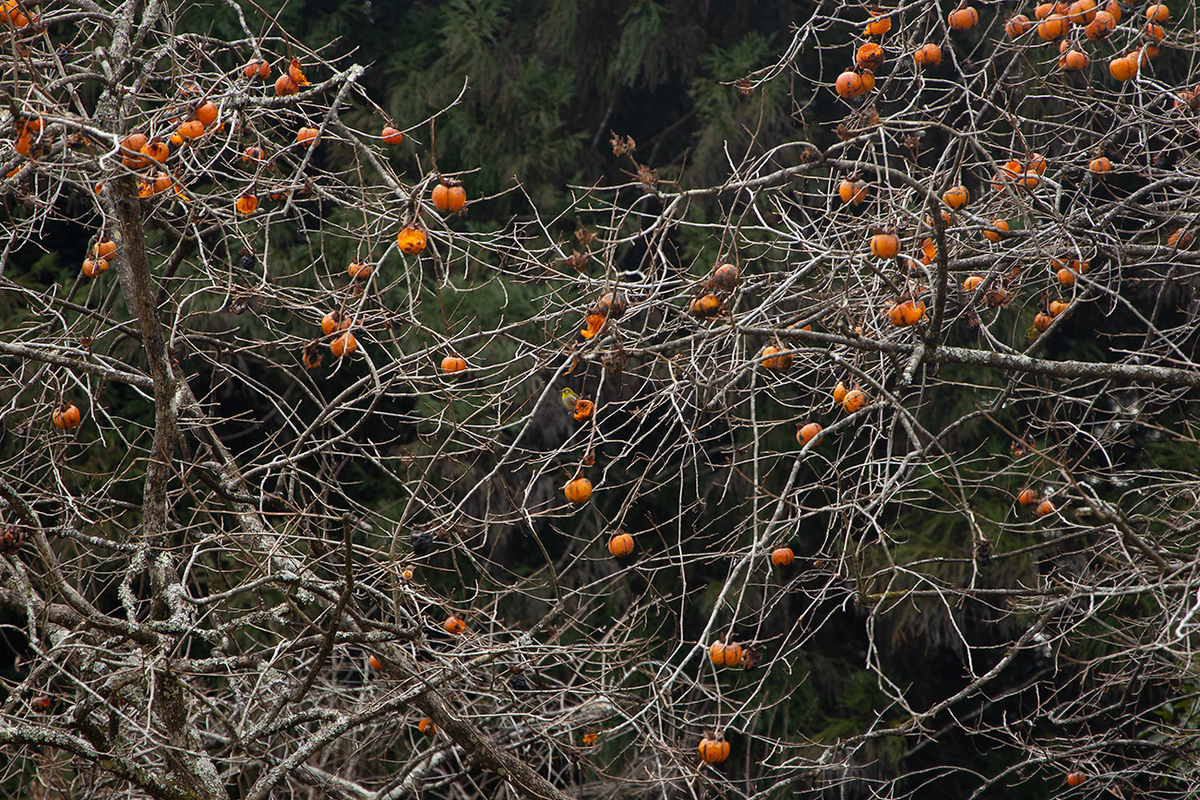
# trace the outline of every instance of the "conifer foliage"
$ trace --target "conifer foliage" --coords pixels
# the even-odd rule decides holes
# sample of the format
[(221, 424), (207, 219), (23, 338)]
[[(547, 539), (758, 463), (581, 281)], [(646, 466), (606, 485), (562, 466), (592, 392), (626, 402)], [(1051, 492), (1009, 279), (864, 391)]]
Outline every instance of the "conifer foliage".
[(1195, 4), (892, 5), (462, 0), (397, 8), (341, 3), (336, 14), (288, 6), (5, 1), (0, 7), (0, 309), (0, 744), (0, 787), (13, 796), (200, 798), (787, 797), (1184, 796), (1195, 781), (1197, 574), (1198, 233), (1200, 220), (1200, 57)]

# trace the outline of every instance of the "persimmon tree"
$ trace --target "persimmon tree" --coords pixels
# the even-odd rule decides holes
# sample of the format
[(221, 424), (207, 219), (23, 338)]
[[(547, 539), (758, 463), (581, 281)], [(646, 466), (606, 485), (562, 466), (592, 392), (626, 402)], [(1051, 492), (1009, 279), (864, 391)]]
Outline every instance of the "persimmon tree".
[[(504, 200), (524, 212), (497, 222), (470, 189), (473, 165), (437, 163), (437, 132), (472, 87), (425, 119), (391, 119), (363, 87), (369, 64), (300, 43), (256, 4), (185, 5), (8, 0), (3, 6), (3, 289), (0, 626), (8, 649), (0, 707), (5, 785), (38, 795), (191, 798), (639, 795), (973, 797), (1006, 792), (1181, 797), (1195, 780), (1198, 442), (1195, 435), (1200, 106), (1196, 8), (1119, 5), (830, 7), (808, 10), (774, 63), (707, 87), (732, 121), (723, 177), (691, 176), (685, 160), (656, 166), (625, 133), (611, 133), (613, 171), (627, 180), (574, 185), (562, 210), (526, 204), (519, 174)], [(790, 107), (795, 129), (755, 125)]]

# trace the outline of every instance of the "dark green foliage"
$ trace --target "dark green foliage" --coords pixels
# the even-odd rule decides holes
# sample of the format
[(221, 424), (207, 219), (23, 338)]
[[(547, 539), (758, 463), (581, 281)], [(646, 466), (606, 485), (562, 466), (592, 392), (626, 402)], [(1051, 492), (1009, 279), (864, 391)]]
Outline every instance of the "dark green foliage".
[[(654, 186), (708, 187), (770, 153), (759, 173), (802, 163), (801, 139), (838, 140), (829, 89), (785, 73), (756, 86), (810, 6), (791, 2), (698, 3), (679, 0), (458, 0), (408, 4), (271, 1), (262, 8), (335, 68), (370, 66), (343, 119), (370, 137), (387, 121), (405, 130), (405, 142), (383, 155), (407, 187), (441, 174), (461, 176), (471, 201), (467, 216), (448, 219), (421, 258), (395, 253), (394, 233), (413, 207), (379, 189), (343, 190), (328, 175), (367, 169), (356, 150), (331, 142), (312, 154), (326, 181), (263, 232), (242, 220), (204, 230), (194, 243), (226, 285), (185, 300), (163, 293), (161, 314), (188, 320), (173, 358), (236, 461), (337, 441), (255, 475), (268, 516), (331, 585), (354, 573), (368, 613), (386, 619), (403, 570), (413, 568), (413, 607), (431, 617), (488, 599), (467, 624), (509, 643), (564, 596), (561, 620), (526, 652), (530, 673), (494, 671), (465, 690), (486, 710), (510, 711), (502, 682), (532, 705), (545, 687), (599, 686), (636, 711), (658, 700), (665, 674), (688, 675), (670, 688), (672, 746), (690, 753), (702, 728), (725, 725), (735, 753), (720, 777), (736, 792), (761, 790), (760, 756), (780, 741), (797, 752), (902, 724), (996, 666), (1035, 623), (1058, 637), (1053, 659), (1028, 647), (1001, 678), (930, 718), (938, 730), (859, 741), (853, 777), (807, 773), (770, 791), (861, 789), (892, 778), (885, 794), (959, 798), (1026, 756), (1016, 745), (962, 732), (958, 720), (1002, 730), (1008, 719), (1044, 719), (1083, 696), (1126, 696), (1123, 637), (1156, 651), (1155, 595), (1113, 591), (1082, 616), (1082, 601), (1039, 619), (1033, 600), (1054, 601), (1103, 568), (1094, 553), (1137, 553), (1108, 526), (1083, 531), (1102, 511), (1074, 502), (1070, 537), (1050, 531), (1014, 499), (1027, 486), (1115, 504), (1155, 546), (1185, 562), (1197, 549), (1193, 495), (1181, 487), (1165, 520), (1146, 490), (1196, 472), (1195, 395), (1135, 392), (1110, 382), (1096, 395), (1060, 379), (942, 364), (927, 393), (932, 365), (903, 381), (904, 357), (881, 346), (851, 363), (842, 345), (808, 346), (830, 360), (786, 376), (760, 369), (756, 354), (775, 334), (700, 335), (716, 326), (684, 316), (679, 299), (697, 291), (719, 256), (733, 260), (753, 282), (725, 298), (737, 323), (780, 326), (836, 305), (818, 330), (842, 333), (877, 322), (861, 262), (838, 264), (828, 285), (798, 279), (807, 245), (756, 221), (835, 219), (833, 251), (851, 253), (873, 218), (829, 200), (832, 169), (763, 191), (694, 199), (686, 227), (664, 233), (655, 279), (679, 292), (628, 315), (622, 364), (576, 363), (583, 315), (621, 270), (655, 261), (646, 242), (589, 248), (574, 232), (613, 225), (605, 235), (634, 237), (645, 219), (563, 211), (580, 185), (630, 183), (613, 196), (652, 215), (666, 203)], [(118, 542), (141, 524), (142, 450), (156, 421), (146, 393), (115, 383), (96, 386), (98, 425), (58, 435), (41, 407), (71, 387), (7, 384), (0, 399), (25, 414), (6, 417), (0, 453), (22, 486), (60, 485), (97, 519), (89, 532)], [(196, 590), (228, 591), (240, 611), (292, 603), (297, 620), (313, 610), (275, 588), (236, 592), (244, 552), (210, 544), (238, 499), (205, 504), (186, 492), (208, 445), (185, 438), (171, 544), (195, 549)], [(1163, 295), (1129, 293), (1129, 306), (1086, 305), (1039, 344), (1047, 358), (1112, 361), (1141, 346), (1143, 319), (1161, 305), (1160, 327), (1185, 324), (1195, 290), (1181, 278)], [(6, 277), (34, 292), (76, 286), (79, 251), (100, 222), (89, 213), (46, 231), (46, 253), (18, 252)], [(887, 407), (828, 434), (800, 464), (794, 425), (809, 418), (831, 427), (846, 417), (828, 398), (832, 384), (877, 366)], [(354, 330), (373, 360), (348, 358), (304, 373), (296, 343), (315, 340), (325, 311), (364, 310), (374, 317)], [(942, 345), (978, 346), (981, 324), (1006, 347), (1024, 349), (1039, 297), (960, 318)], [(1144, 735), (1141, 714), (1194, 727), (1196, 687), (1184, 682), (1177, 698), (1154, 686), (1127, 720), (1096, 716), (1132, 740)], [(116, 556), (67, 542), (63, 549), (104, 611), (124, 615)], [(70, 335), (87, 338), (91, 356), (145, 364), (137, 334), (83, 315)], [(561, 483), (579, 468), (586, 448), (607, 488), (583, 509), (561, 509)], [(245, 35), (228, 6), (185, 9), (179, 27), (229, 39)], [(757, 665), (712, 671), (702, 650), (717, 635), (754, 643)], [(152, 272), (164, 273), (188, 213), (178, 210), (147, 234)], [(564, 384), (611, 404), (592, 430), (564, 413), (555, 399)], [(0, 313), (27, 330), (54, 312), (13, 291), (0, 293)], [(913, 173), (924, 178), (955, 140), (943, 129), (914, 146)], [(643, 744), (633, 723), (604, 741), (603, 761), (620, 775), (627, 750)], [(277, 173), (221, 175), (216, 169), (191, 187), (206, 192), (230, 182), (264, 192)], [(401, 362), (422, 353), (378, 398), (349, 388), (369, 385), (377, 365)], [(636, 556), (621, 564), (603, 546), (616, 523), (637, 535)], [(872, 266), (891, 292), (922, 291), (924, 277)], [(456, 645), (436, 624), (415, 658), (427, 664)], [(81, 283), (66, 300), (92, 310), (115, 283)], [(412, 752), (399, 735), (369, 751), (390, 769)], [(336, 679), (358, 691), (369, 678), (339, 649)], [(471, 373), (443, 376), (435, 363), (452, 342)], [(682, 370), (667, 341), (695, 338), (695, 370)], [(793, 568), (772, 569), (765, 554), (785, 542), (797, 551)], [(1050, 768), (1020, 790), (1044, 798), (1061, 780)], [(362, 258), (375, 266), (374, 284), (349, 280), (345, 265)], [(855, 33), (846, 24), (822, 31), (820, 46), (845, 46)], [(525, 377), (491, 406), (484, 402), (507, 371)], [(479, 234), (511, 230), (521, 245), (479, 246)], [(1110, 196), (1119, 188), (1063, 180), (1064, 191)], [(559, 658), (558, 645), (602, 652), (611, 661)], [(145, 612), (147, 574), (132, 576), (135, 614)], [(575, 249), (591, 254), (582, 278), (561, 263)], [(23, 452), (46, 443), (52, 458), (25, 469)], [(275, 632), (266, 625), (241, 636), (267, 648)], [(201, 269), (189, 259), (169, 277), (183, 285)], [(636, 140), (632, 153), (612, 155), (611, 134)], [(960, 90), (944, 83), (924, 90), (926, 102)], [(1029, 690), (1053, 671), (1053, 698)], [(323, 635), (329, 619), (316, 612), (302, 622)], [(187, 641), (193, 658), (210, 656), (211, 642)], [(1137, 174), (1121, 177), (1121, 193), (1145, 183)], [(635, 306), (658, 287), (630, 287)], [(1046, 722), (1038, 737), (1074, 736)], [(895, 191), (885, 214), (907, 215)], [(424, 527), (451, 508), (454, 525)], [(551, 465), (531, 476), (521, 456)], [(348, 539), (362, 562), (343, 564)], [(1021, 133), (1005, 117), (996, 136)], [(971, 54), (978, 30), (955, 45)], [(769, 300), (773, 317), (749, 315)]]

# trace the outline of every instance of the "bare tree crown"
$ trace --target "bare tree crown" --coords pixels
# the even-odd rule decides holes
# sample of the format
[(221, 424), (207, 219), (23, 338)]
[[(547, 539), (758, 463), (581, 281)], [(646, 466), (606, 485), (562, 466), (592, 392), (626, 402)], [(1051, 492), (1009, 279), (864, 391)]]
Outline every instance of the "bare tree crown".
[[(693, 86), (697, 112), (711, 121), (683, 159), (664, 164), (624, 130), (597, 133), (617, 181), (580, 179), (564, 209), (531, 200), (519, 174), (500, 197), (471, 192), (475, 165), (437, 163), (437, 141), (455, 107), (504, 88), (495, 74), (468, 76), (457, 99), (423, 119), (393, 119), (363, 85), (370, 64), (304, 45), (254, 2), (215, 6), (241, 33), (189, 30), (194, 4), (7, 0), (1, 7), (0, 291), (6, 318), (0, 342), (0, 634), (13, 655), (0, 664), (0, 785), (40, 797), (269, 798), (732, 796), (926, 797), (1067, 788), (1125, 797), (1183, 797), (1195, 776), (1198, 498), (1196, 233), (1200, 226), (1200, 56), (1194, 3), (854, 6), (821, 3), (801, 11), (772, 64)], [(679, 16), (679, 3), (641, 2), (620, 19), (630, 37)], [(484, 26), (499, 4), (478, 2), (449, 11)], [(496, 222), (487, 208), (503, 199), (521, 211)]]

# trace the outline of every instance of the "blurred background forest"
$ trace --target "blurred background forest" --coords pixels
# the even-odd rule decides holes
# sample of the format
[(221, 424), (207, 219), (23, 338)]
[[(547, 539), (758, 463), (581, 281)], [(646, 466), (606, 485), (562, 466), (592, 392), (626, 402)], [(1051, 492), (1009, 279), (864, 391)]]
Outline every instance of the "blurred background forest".
[[(770, 0), (453, 0), (425, 2), (259, 1), (278, 27), (331, 63), (367, 65), (361, 85), (377, 107), (357, 99), (341, 118), (351, 129), (375, 133), (381, 115), (406, 133), (388, 156), (396, 175), (414, 181), (433, 170), (462, 179), (473, 203), (456, 228), (465, 239), (519, 225), (536, 231), (548, 268), (636, 278), (647, 257), (643, 242), (594, 251), (586, 237), (604, 220), (580, 214), (581, 187), (626, 185), (635, 196), (649, 183), (685, 189), (719, 184), (748, 159), (787, 141), (805, 140), (823, 150), (837, 142), (847, 111), (785, 70), (751, 89), (736, 84), (777, 63), (796, 26), (835, 9), (829, 2)], [(836, 536), (834, 515), (812, 514), (791, 544), (806, 575), (783, 593), (768, 591), (792, 579), (769, 576), (744, 590), (761, 596), (741, 618), (723, 620), (731, 638), (754, 640), (765, 652), (728, 682), (723, 702), (734, 702), (753, 684), (755, 704), (776, 710), (727, 733), (734, 753), (725, 770), (749, 776), (764, 754), (751, 739), (833, 741), (905, 719), (867, 663), (878, 657), (914, 706), (926, 707), (968, 683), (966, 641), (977, 659), (999, 661), (1033, 618), (1007, 612), (1004, 599), (946, 607), (941, 597), (909, 598), (866, 625), (868, 610), (922, 581), (920, 577), (854, 582), (830, 575), (821, 557)], [(657, 641), (663, 652), (702, 633), (730, 571), (718, 554), (753, 537), (744, 520), (755, 482), (769, 495), (791, 485), (784, 466), (754, 477), (731, 466), (747, 448), (794, 451), (796, 408), (826, 407), (831, 378), (785, 402), (762, 404), (761, 440), (698, 412), (688, 427), (666, 417), (645, 446), (694, 438), (696, 447), (675, 449), (661, 465), (662, 485), (630, 502), (612, 492), (584, 514), (537, 517), (538, 532), (556, 564), (619, 517), (651, 550), (657, 524), (681, 515), (714, 558), (688, 562), (686, 575), (635, 568), (581, 609), (567, 637), (603, 639), (606, 620), (637, 630), (627, 642)], [(517, 521), (456, 533), (487, 557), (462, 560), (445, 541), (431, 548), (410, 538), (432, 520), (395, 479), (350, 449), (423, 457), (440, 445), (415, 418), (470, 418), (469, 406), (415, 387), (405, 395), (384, 398), (353, 432), (345, 452), (321, 467), (353, 510), (395, 520), (400, 544), (383, 528), (355, 534), (366, 549), (421, 557), (429, 585), (466, 607), (476, 585), (497, 597), (490, 612), (514, 630), (534, 624), (546, 610), (544, 596), (505, 595), (502, 586), (538, 572), (547, 562)], [(1006, 378), (947, 364), (936, 401), (913, 414), (935, 431), (943, 418), (966, 420), (941, 442), (943, 458), (962, 453), (984, 487), (970, 500), (1001, 558), (979, 580), (983, 589), (1033, 585), (1062, 564), (1036, 551), (1032, 519), (1020, 517), (1012, 502), (1029, 477), (1007, 465), (1027, 455), (1019, 440), (1038, 438), (1029, 411), (972, 416), (981, 389), (999, 392)], [(861, 744), (855, 797), (874, 781), (900, 779), (888, 791), (925, 798), (960, 798), (1016, 760), (1015, 751), (991, 750), (953, 725), (951, 716), (988, 725), (1029, 714), (1027, 688), (1051, 673), (1104, 654), (1082, 637), (1053, 654), (1030, 648), (988, 694), (967, 698), (942, 716), (935, 740), (881, 736)], [(425, 264), (424, 284), (382, 298), (397, 306), (407, 290), (426, 297), (424, 324), (448, 338), (497, 328), (527, 309), (532, 320), (547, 289), (540, 281), (481, 276), (464, 262), (462, 267)], [(973, 528), (941, 502), (954, 491), (930, 476), (916, 493), (927, 501), (880, 505), (874, 519), (897, 540), (895, 552), (953, 582), (968, 582), (982, 562)], [(224, 382), (184, 351), (181, 362), (225, 418), (220, 433), (235, 454), (262, 452), (284, 428), (278, 407), (237, 383)], [(1136, 416), (1115, 470), (1135, 481), (1142, 466), (1195, 471), (1200, 448), (1158, 435), (1196, 412), (1194, 394), (1174, 397), (1153, 424)], [(5, 277), (34, 290), (74, 280), (87, 227), (64, 219), (47, 225), (39, 253), (30, 245), (11, 255)], [(321, 240), (320, 226), (290, 231), (275, 227), (268, 242), (232, 233), (219, 245), (234, 272), (270, 247), (273, 268), (285, 273), (313, 260), (314, 246), (330, 263), (354, 256), (348, 240)], [(674, 231), (664, 247), (679, 270), (702, 276), (719, 255), (737, 249), (718, 231), (730, 212), (716, 197), (696, 199), (688, 211), (694, 224)], [(1091, 307), (1062, 324), (1044, 347), (1055, 358), (1104, 358), (1129, 320)], [(153, 410), (130, 388), (113, 384), (102, 390), (106, 411), (130, 439), (153, 421)], [(228, 41), (241, 35), (228, 6), (216, 3), (184, 9), (179, 28)], [(77, 486), (113, 470), (121, 440), (111, 433), (92, 442), (70, 465)], [(498, 463), (465, 450), (436, 482), (452, 498)], [(571, 435), (572, 423), (555, 408), (538, 410), (543, 422), (521, 445), (549, 452)], [(826, 47), (848, 48), (858, 29), (825, 27), (822, 41), (792, 62), (797, 72), (825, 70)], [(806, 464), (794, 480), (811, 486), (805, 507), (831, 505), (844, 489)], [(1039, 775), (1021, 774), (1021, 796), (1035, 800), (1062, 792), (1061, 763)], [(328, 147), (313, 155), (323, 170), (350, 174), (362, 167), (351, 147)], [(601, 367), (593, 363), (568, 379), (548, 368), (538, 377), (555, 386), (596, 387)], [(497, 337), (470, 354), (477, 362), (503, 363), (517, 346)], [(651, 614), (655, 595), (689, 597), (687, 617)], [(612, 577), (604, 558), (571, 574), (575, 587)], [(1084, 674), (1059, 682), (1059, 703), (1094, 690)], [(539, 321), (549, 338), (573, 335), (581, 306), (569, 318)], [(599, 745), (611, 765), (637, 733), (627, 730)], [(0, 310), (16, 321), (32, 313), (16, 295), (0, 296)], [(7, 464), (17, 463), (25, 431), (9, 432), (2, 446)], [(359, 377), (345, 370), (322, 379), (329, 398)], [(1163, 712), (1184, 729), (1193, 723), (1192, 700)], [(353, 209), (325, 209), (324, 225), (352, 227)], [(948, 331), (949, 344), (969, 344), (978, 333), (965, 321)], [(884, 552), (857, 567), (864, 576), (886, 566)], [(1116, 602), (1098, 628), (1119, 627), (1122, 610)], [(238, 314), (227, 306), (213, 323), (213, 337)], [(638, 395), (637, 380), (610, 390), (626, 401)], [(1099, 453), (1072, 453), (1081, 476)], [(1182, 283), (1171, 307), (1191, 303), (1191, 289)], [(615, 153), (613, 138), (637, 143), (634, 153)], [(1032, 309), (1010, 326), (1019, 333), (1032, 324)], [(837, 450), (862, 454), (848, 432)], [(617, 417), (609, 434), (616, 440), (630, 420)], [(270, 385), (271, 371), (239, 366)], [(529, 679), (554, 685), (553, 667)], [(337, 525), (327, 520), (327, 530), (302, 530), (318, 541)], [(0, 668), (15, 678), (18, 665), (6, 656)], [(779, 641), (790, 647), (786, 659), (771, 658)], [(681, 486), (697, 492), (680, 511)], [(487, 519), (487, 508), (467, 506), (474, 519)], [(151, 229), (151, 244), (163, 243), (169, 234)], [(1162, 777), (1163, 792), (1187, 792)], [(650, 671), (636, 691), (653, 692)], [(582, 267), (568, 263), (572, 253), (586, 253)], [(1132, 398), (1106, 398), (1114, 409)], [(1147, 707), (1166, 699), (1149, 692)]]

